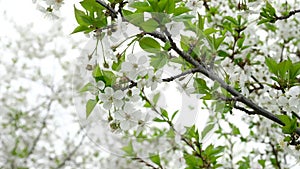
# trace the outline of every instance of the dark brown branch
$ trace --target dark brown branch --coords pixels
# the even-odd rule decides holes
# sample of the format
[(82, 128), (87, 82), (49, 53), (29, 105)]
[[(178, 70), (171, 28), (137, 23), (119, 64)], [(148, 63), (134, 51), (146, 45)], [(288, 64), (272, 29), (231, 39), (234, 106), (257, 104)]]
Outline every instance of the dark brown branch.
[(111, 12), (113, 18), (117, 18), (117, 16), (118, 12), (117, 12), (110, 6), (101, 0), (96, 0), (97, 4), (98, 3), (105, 8)]
[(244, 112), (248, 114), (248, 115), (252, 115), (257, 114), (253, 111), (247, 110), (246, 108), (235, 105), (234, 104), (234, 108), (235, 108)]
[(296, 13), (300, 13), (300, 9), (297, 10), (291, 11), (290, 11), (288, 15), (284, 16), (279, 16), (279, 17), (275, 15), (276, 20), (283, 20), (287, 19), (292, 16), (296, 14)]
[(163, 167), (162, 166), (156, 167), (155, 166), (151, 164), (139, 157), (135, 157), (131, 159), (134, 160), (135, 160), (146, 165), (146, 166), (151, 168), (154, 169), (163, 169)]
[(168, 78), (162, 79), (162, 81), (167, 82), (169, 82), (181, 77), (187, 75), (188, 74), (192, 74), (197, 72), (200, 70), (198, 68), (194, 68), (194, 69), (189, 70), (182, 73)]
[(203, 5), (207, 11), (210, 11), (210, 8), (208, 4), (207, 5), (208, 0), (204, 0), (203, 3)]

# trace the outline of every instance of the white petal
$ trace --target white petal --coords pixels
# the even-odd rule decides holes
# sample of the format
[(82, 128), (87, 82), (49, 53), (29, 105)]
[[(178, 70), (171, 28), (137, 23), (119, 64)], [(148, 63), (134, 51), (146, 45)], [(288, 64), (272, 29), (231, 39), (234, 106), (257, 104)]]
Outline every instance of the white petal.
[(103, 106), (106, 110), (110, 110), (112, 106), (112, 103), (110, 102), (104, 102)]
[(122, 71), (126, 72), (130, 72), (133, 68), (133, 65), (131, 63), (127, 62), (123, 62), (121, 67)]
[(129, 62), (133, 63), (137, 63), (136, 62), (137, 59), (135, 55), (131, 54), (130, 53), (127, 57)]
[(118, 120), (124, 120), (125, 119), (123, 114), (125, 113), (122, 111), (117, 111), (115, 114), (115, 119)]
[(120, 100), (124, 97), (124, 92), (120, 90), (116, 91), (113, 95), (114, 98)]
[(114, 94), (112, 93), (114, 93), (112, 88), (111, 87), (107, 87), (106, 89), (105, 87), (105, 94), (110, 96)]
[(100, 90), (104, 89), (105, 85), (105, 83), (104, 82), (100, 80), (101, 81), (97, 82), (97, 86)]
[(138, 60), (138, 64), (141, 65), (147, 62), (147, 60), (146, 56), (141, 56)]
[(121, 129), (125, 130), (129, 130), (131, 127), (131, 125), (129, 121), (122, 121), (120, 124)]
[(123, 106), (124, 102), (123, 104), (123, 101), (119, 100), (114, 100), (114, 103), (115, 107), (119, 108)]

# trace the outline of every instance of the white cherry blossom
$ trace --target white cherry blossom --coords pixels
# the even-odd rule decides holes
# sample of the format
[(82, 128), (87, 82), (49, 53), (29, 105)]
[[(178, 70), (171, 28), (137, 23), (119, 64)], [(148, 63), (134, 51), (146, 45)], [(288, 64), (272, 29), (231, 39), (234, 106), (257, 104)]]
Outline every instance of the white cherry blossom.
[(145, 76), (147, 73), (146, 69), (145, 64), (147, 61), (147, 60), (146, 56), (143, 55), (141, 56), (130, 54), (127, 57), (127, 61), (123, 62), (122, 64), (121, 71), (124, 72), (126, 76), (132, 80), (136, 79), (139, 76)]
[(124, 94), (123, 91), (119, 90), (115, 91), (110, 87), (108, 87), (104, 89), (104, 93), (100, 93), (99, 96), (100, 100), (103, 102), (103, 106), (106, 110), (110, 110), (111, 109), (113, 105), (118, 108), (122, 107), (124, 103), (122, 100), (124, 98)]
[(148, 71), (148, 78), (146, 82), (146, 86), (149, 87), (151, 87), (151, 90), (155, 90), (157, 87), (158, 83), (161, 83), (162, 81), (162, 72), (163, 74), (162, 70), (159, 70), (154, 73), (154, 71), (152, 70), (150, 71)]
[(115, 113), (115, 117), (120, 123), (120, 127), (121, 129), (126, 131), (137, 125), (138, 125), (138, 121), (140, 118), (142, 112), (140, 110), (136, 110), (134, 107), (134, 105), (130, 103), (126, 103), (123, 108), (123, 109), (116, 112)]

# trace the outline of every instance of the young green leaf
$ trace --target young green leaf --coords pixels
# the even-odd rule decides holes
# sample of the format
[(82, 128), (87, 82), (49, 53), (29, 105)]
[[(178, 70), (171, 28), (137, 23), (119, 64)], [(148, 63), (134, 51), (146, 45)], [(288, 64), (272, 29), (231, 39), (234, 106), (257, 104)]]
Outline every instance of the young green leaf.
[(159, 166), (161, 166), (161, 163), (159, 154), (150, 154), (150, 159), (151, 161)]
[(168, 57), (167, 54), (160, 52), (162, 53), (158, 53), (155, 55), (149, 56), (151, 57), (150, 61), (150, 65), (157, 70), (158, 69), (159, 69), (166, 65), (168, 61)]
[(140, 39), (139, 44), (142, 49), (146, 51), (151, 53), (155, 53), (159, 52), (161, 47), (159, 43), (154, 39), (150, 37), (142, 37), (144, 38)]
[(201, 139), (204, 139), (207, 134), (214, 128), (214, 124), (208, 124), (203, 130), (201, 133)]
[(140, 24), (140, 26), (144, 31), (148, 32), (152, 32), (156, 30), (158, 28), (159, 24), (153, 19), (150, 19)]
[(97, 103), (97, 101), (95, 100), (90, 99), (87, 101), (86, 108), (86, 118), (88, 118), (91, 113), (96, 105)]

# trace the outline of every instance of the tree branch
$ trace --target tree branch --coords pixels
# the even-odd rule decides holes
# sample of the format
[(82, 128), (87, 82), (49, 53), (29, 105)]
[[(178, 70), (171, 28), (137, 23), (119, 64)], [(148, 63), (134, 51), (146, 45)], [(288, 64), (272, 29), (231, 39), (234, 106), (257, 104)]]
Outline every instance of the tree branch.
[(163, 167), (162, 166), (156, 167), (148, 162), (139, 157), (135, 157), (131, 159), (134, 160), (135, 160), (146, 165), (146, 166), (151, 168), (154, 169), (163, 169)]
[(296, 13), (300, 13), (300, 9), (297, 10), (291, 11), (290, 11), (288, 15), (284, 16), (279, 16), (279, 17), (275, 15), (276, 20), (283, 20), (287, 19), (292, 16), (296, 14)]
[(200, 70), (198, 68), (194, 68), (192, 69), (191, 69), (187, 71), (177, 75), (169, 77), (169, 78), (162, 79), (162, 81), (167, 82), (169, 82), (181, 77), (187, 75), (188, 74), (192, 74), (197, 72)]
[[(67, 157), (64, 158), (64, 160), (61, 160), (63, 161), (59, 164), (58, 165), (56, 168), (56, 169), (60, 169), (61, 168), (65, 165), (67, 161), (69, 161), (72, 157), (77, 151), (79, 148), (83, 143), (83, 141), (86, 136), (85, 134), (83, 137), (82, 135), (82, 137), (79, 144), (69, 153)], [(80, 129), (79, 132), (81, 131)]]
[(110, 6), (101, 0), (96, 0), (97, 4), (98, 3), (105, 8), (110, 11), (113, 16), (111, 17), (116, 18), (117, 18), (117, 16), (118, 12), (117, 12)]
[(34, 151), (38, 142), (39, 141), (42, 134), (43, 129), (46, 127), (46, 121), (48, 117), (49, 112), (52, 104), (53, 100), (50, 100), (50, 101), (47, 106), (47, 114), (44, 118), (42, 122), (42, 125), (40, 129), (39, 128), (39, 132), (35, 139), (34, 138), (33, 143), (31, 147), (28, 152), (27, 157), (28, 158)]

